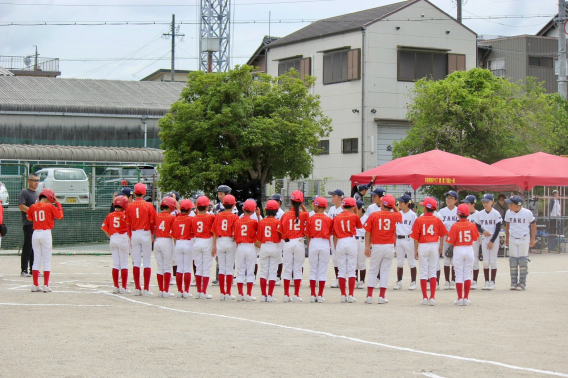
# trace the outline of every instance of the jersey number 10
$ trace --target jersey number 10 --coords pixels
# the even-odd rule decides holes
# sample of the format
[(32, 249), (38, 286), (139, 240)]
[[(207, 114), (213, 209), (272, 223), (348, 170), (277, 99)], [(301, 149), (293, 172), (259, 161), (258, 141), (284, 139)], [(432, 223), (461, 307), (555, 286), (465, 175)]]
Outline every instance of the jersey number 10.
[(44, 210), (42, 210), (34, 212), (34, 218), (36, 222), (39, 221), (45, 221), (45, 214)]

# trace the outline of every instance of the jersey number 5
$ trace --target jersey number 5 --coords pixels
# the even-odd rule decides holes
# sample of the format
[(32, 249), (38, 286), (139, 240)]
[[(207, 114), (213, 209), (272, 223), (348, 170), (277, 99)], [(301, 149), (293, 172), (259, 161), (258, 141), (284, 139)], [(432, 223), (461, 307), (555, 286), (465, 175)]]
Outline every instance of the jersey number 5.
[(113, 227), (115, 228), (119, 228), (120, 226), (120, 218), (118, 217), (114, 217), (113, 220)]

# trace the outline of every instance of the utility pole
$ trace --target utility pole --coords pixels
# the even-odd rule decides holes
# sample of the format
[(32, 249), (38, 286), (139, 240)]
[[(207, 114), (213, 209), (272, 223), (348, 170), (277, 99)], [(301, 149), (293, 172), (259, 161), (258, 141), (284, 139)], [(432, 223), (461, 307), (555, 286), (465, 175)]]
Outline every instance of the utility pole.
[(36, 44), (35, 49), (35, 57), (34, 70), (37, 71), (38, 71), (38, 54), (39, 56), (37, 46)]
[(559, 0), (559, 10), (557, 22), (557, 27), (559, 34), (558, 43), (559, 63), (558, 86), (558, 92), (565, 100), (567, 97), (567, 89), (566, 66), (566, 34), (565, 29), (566, 15), (565, 0)]
[(175, 37), (182, 37), (186, 35), (182, 34), (176, 33), (175, 20), (175, 14), (172, 14), (171, 32), (166, 34), (163, 34), (163, 36), (171, 36), (171, 82), (175, 82)]
[(456, 0), (457, 6), (457, 22), (461, 24), (462, 24), (462, 0)]

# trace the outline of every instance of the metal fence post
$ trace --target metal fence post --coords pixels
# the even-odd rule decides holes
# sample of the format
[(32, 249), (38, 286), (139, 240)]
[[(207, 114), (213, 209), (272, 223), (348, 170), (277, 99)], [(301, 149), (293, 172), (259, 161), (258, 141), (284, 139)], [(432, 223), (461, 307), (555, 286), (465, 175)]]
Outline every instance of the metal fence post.
[(94, 210), (96, 206), (96, 169), (94, 166), (91, 171), (92, 188), (91, 199), (92, 209)]

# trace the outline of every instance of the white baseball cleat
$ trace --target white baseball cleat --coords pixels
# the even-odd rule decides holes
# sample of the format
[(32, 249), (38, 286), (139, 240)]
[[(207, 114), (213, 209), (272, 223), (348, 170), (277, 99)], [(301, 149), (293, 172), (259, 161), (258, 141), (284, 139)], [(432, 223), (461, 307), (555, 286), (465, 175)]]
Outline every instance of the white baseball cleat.
[(41, 287), (40, 286), (36, 286), (32, 285), (31, 292), (41, 292), (43, 291)]
[(249, 302), (256, 301), (256, 297), (247, 295), (245, 298), (245, 301)]
[(297, 296), (294, 296), (293, 298), (293, 302), (301, 302), (303, 301), (301, 297)]
[(339, 286), (339, 282), (337, 278), (335, 282), (335, 283), (330, 286), (332, 288), (338, 288)]
[(367, 297), (365, 301), (366, 304), (372, 304), (372, 297)]
[(52, 292), (52, 290), (49, 286), (45, 285), (43, 287), (43, 292), (46, 293)]
[(450, 285), (450, 289), (454, 290), (456, 288), (455, 285), (455, 281), (451, 281)]
[(205, 293), (201, 293), (201, 299), (212, 299), (212, 295), (210, 294)]
[(275, 282), (275, 286), (280, 286), (281, 284), (281, 278), (279, 277), (277, 277)]
[(424, 298), (421, 303), (421, 305), (429, 305), (429, 300), (426, 298)]
[(415, 290), (417, 288), (416, 281), (412, 281), (408, 289), (409, 290)]
[(388, 299), (387, 299), (380, 297), (378, 299), (378, 304), (385, 304), (389, 302)]
[(491, 282), (490, 280), (488, 290), (494, 290), (495, 288), (495, 284), (492, 280)]
[(518, 291), (522, 291), (526, 290), (526, 286), (523, 284), (519, 284), (516, 289)]
[(129, 289), (125, 288), (120, 288), (120, 294), (129, 294), (132, 292)]
[(347, 297), (343, 295), (341, 297), (341, 303), (347, 303)]
[(274, 296), (267, 296), (266, 301), (267, 302), (275, 302), (277, 301), (275, 297), (274, 299)]
[(260, 302), (267, 302), (267, 296), (261, 296)]
[(458, 306), (462, 306), (464, 305), (464, 301), (463, 299), (459, 299), (455, 301), (454, 300), (454, 304)]
[(357, 289), (364, 289), (365, 287), (365, 282), (363, 281), (358, 281), (357, 285), (356, 286)]
[(243, 301), (245, 300), (245, 296), (239, 294), (237, 297), (237, 301)]
[(377, 280), (377, 282), (375, 286), (375, 289), (380, 289), (380, 280)]
[(490, 281), (485, 281), (485, 285), (483, 286), (482, 290), (489, 290), (490, 283), (488, 282)]
[(511, 284), (510, 289), (511, 290), (516, 290), (517, 289), (517, 285), (515, 284)]
[(184, 299), (192, 298), (193, 296), (192, 294), (187, 292), (188, 293), (183, 293), (182, 298), (183, 296), (183, 300)]
[(177, 298), (183, 298), (183, 292), (178, 292), (177, 294)]
[(226, 294), (225, 296), (225, 300), (236, 300), (236, 296), (231, 294)]
[(220, 301), (225, 301), (226, 299), (226, 298), (225, 294), (220, 294), (220, 298), (219, 296)]
[(120, 293), (120, 289), (116, 287), (114, 287), (112, 293), (114, 294), (118, 294)]
[(348, 296), (347, 300), (349, 304), (350, 303), (354, 303), (356, 302), (356, 298), (353, 297), (355, 296)]
[(199, 292), (197, 292), (195, 298), (196, 299), (201, 299), (201, 293)]
[(450, 290), (451, 289), (451, 285), (449, 281), (446, 281), (445, 285), (444, 283), (444, 288), (442, 289), (446, 290)]
[(472, 303), (471, 302), (469, 299), (463, 299), (463, 306), (468, 306)]
[(291, 302), (291, 298), (288, 296), (284, 295), (283, 300), (284, 303)]
[(135, 290), (135, 296), (142, 296), (142, 290), (136, 289)]
[(163, 294), (163, 291), (159, 291), (158, 296), (160, 298), (162, 298)]
[(315, 296), (310, 296), (310, 303), (316, 303), (317, 299), (317, 297)]
[(167, 292), (163, 292), (162, 295), (163, 298), (170, 298), (175, 297), (175, 294)]
[(392, 289), (397, 290), (401, 290), (402, 288), (402, 281), (397, 281), (395, 287)]
[(435, 306), (436, 304), (436, 303), (435, 299), (431, 298), (429, 300), (429, 305), (431, 306)]
[(152, 292), (151, 292), (148, 290), (144, 290), (142, 294), (144, 296), (151, 296), (153, 295)]
[(477, 283), (477, 281), (473, 281), (472, 279), (471, 284), (471, 290), (476, 290), (478, 286)]
[(325, 298), (324, 298), (321, 296), (317, 296), (316, 301), (317, 299), (317, 303), (323, 303), (325, 302)]

